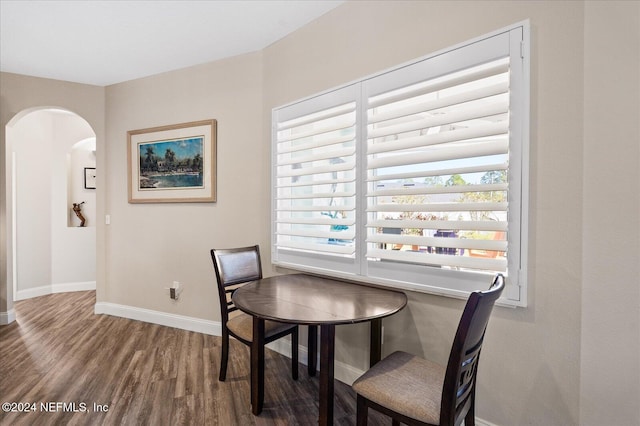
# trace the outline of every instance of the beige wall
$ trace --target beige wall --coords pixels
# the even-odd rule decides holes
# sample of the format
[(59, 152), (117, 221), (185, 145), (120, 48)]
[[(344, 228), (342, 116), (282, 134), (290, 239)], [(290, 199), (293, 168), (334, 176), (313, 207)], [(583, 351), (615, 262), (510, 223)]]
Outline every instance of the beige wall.
[[(587, 2), (585, 10), (585, 66), (584, 127), (583, 264), (581, 343), (581, 403), (581, 425), (629, 424), (631, 419), (640, 424), (640, 245), (640, 2)], [(604, 403), (608, 409), (601, 409)]]
[[(2, 74), (1, 129), (11, 116), (24, 108), (67, 98), (97, 132), (105, 182), (98, 214), (111, 214), (111, 225), (98, 227), (98, 301), (216, 321), (220, 321), (208, 249), (257, 243), (263, 247), (266, 275), (278, 272), (269, 267), (270, 113), (272, 108), (529, 18), (531, 23), (531, 192), (528, 309), (496, 308), (488, 332), (480, 369), (477, 416), (498, 425), (635, 425), (640, 417), (640, 303), (639, 286), (640, 218), (639, 87), (640, 72), (638, 23), (640, 3), (533, 1), (382, 2), (350, 1), (261, 52), (107, 87), (104, 101), (102, 89)], [(218, 202), (214, 204), (127, 204), (126, 131), (208, 118), (218, 119)], [(411, 292), (408, 309), (385, 321), (385, 353), (402, 348), (445, 363), (463, 301)], [(366, 326), (340, 326), (336, 345), (337, 369), (363, 370), (366, 366)], [(181, 300), (173, 303), (162, 291), (175, 279), (186, 284)], [(617, 192), (612, 194), (608, 184), (619, 174)], [(0, 212), (5, 219), (4, 193), (0, 193)], [(106, 104), (106, 123), (102, 124), (101, 106)], [(0, 268), (7, 268), (4, 250)], [(611, 233), (607, 227), (613, 221), (617, 225)]]
[[(261, 54), (255, 53), (107, 87), (107, 149), (109, 185), (107, 192), (106, 213), (111, 216), (111, 224), (106, 227), (107, 273), (103, 295), (97, 301), (129, 306), (214, 321), (220, 319), (217, 293), (209, 250), (214, 247), (259, 244), (267, 250), (269, 234), (262, 226), (262, 218), (269, 215), (270, 204), (267, 178), (270, 153), (269, 142), (262, 137), (262, 88)], [(217, 119), (217, 203), (169, 204), (129, 204), (127, 198), (127, 131), (200, 120)], [(185, 288), (178, 302), (171, 300), (165, 288), (170, 287), (175, 280), (181, 282)]]

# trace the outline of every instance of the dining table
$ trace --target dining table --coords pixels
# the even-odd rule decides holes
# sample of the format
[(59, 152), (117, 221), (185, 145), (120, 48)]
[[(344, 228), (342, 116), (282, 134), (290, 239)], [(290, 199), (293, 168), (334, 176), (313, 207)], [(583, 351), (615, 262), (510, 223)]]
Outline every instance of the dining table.
[(235, 306), (253, 317), (253, 337), (250, 351), (251, 365), (251, 399), (252, 413), (257, 416), (262, 412), (264, 397), (264, 352), (265, 320), (272, 320), (287, 323), (309, 326), (308, 369), (309, 375), (314, 376), (316, 371), (317, 345), (317, 333), (320, 328), (319, 410), (319, 425), (333, 425), (334, 390), (335, 325), (352, 324), (366, 322), (370, 322), (370, 367), (381, 359), (382, 331), (382, 319), (396, 313), (407, 305), (407, 296), (400, 291), (304, 273), (273, 276), (250, 282), (237, 289), (232, 296)]

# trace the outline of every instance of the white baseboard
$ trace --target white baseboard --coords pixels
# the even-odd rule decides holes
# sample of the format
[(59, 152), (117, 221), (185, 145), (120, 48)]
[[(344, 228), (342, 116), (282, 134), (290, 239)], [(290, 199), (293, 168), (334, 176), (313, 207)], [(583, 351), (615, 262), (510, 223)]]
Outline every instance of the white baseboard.
[(0, 312), (0, 325), (7, 325), (11, 323), (16, 319), (15, 315), (15, 311), (16, 310), (12, 309), (7, 312)]
[(87, 282), (61, 283), (36, 287), (22, 290), (18, 290), (14, 298), (15, 301), (23, 300), (42, 296), (55, 293), (95, 290), (96, 288), (96, 281), (89, 281)]
[(93, 311), (97, 314), (104, 314), (136, 320), (160, 325), (198, 332), (205, 334), (221, 336), (221, 326), (220, 322), (212, 321), (146, 309), (124, 305), (105, 302), (97, 302)]
[(65, 283), (55, 284), (52, 285), (52, 293), (72, 292), (79, 291), (88, 291), (96, 289), (96, 281), (90, 281), (86, 282)]
[(52, 286), (50, 285), (43, 286), (21, 290), (18, 290), (14, 296), (14, 300), (17, 301), (29, 299), (46, 295), (52, 294)]
[(485, 420), (479, 419), (477, 416), (475, 419), (475, 424), (478, 426), (498, 426)]

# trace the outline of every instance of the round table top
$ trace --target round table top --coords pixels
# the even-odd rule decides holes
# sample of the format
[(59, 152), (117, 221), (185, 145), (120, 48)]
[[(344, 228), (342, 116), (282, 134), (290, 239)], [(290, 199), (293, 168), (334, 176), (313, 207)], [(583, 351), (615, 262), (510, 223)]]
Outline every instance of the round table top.
[(259, 318), (306, 325), (333, 324), (345, 324), (362, 322), (391, 315), (404, 308), (408, 299), (403, 292), (340, 281), (334, 279), (303, 274), (292, 274), (271, 277), (248, 283), (234, 292), (233, 297), (234, 304), (241, 310)]

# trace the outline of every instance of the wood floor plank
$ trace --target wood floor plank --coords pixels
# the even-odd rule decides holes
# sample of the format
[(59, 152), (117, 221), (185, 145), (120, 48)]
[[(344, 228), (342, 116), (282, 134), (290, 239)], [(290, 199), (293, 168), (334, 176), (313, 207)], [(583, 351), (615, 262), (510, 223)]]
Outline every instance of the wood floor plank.
[[(291, 380), (290, 359), (268, 349), (265, 353), (265, 408), (259, 417), (251, 414), (250, 399), (249, 348), (231, 338), (227, 380), (220, 383), (217, 378), (220, 360), (220, 337), (104, 315), (94, 315), (95, 291), (56, 294), (15, 302), (16, 321), (0, 328), (0, 402), (35, 403), (35, 410), (28, 412), (0, 412), (0, 426), (41, 425), (197, 425), (281, 426), (317, 425), (318, 407), (318, 379), (307, 375), (305, 366), (300, 365), (298, 381)], [(355, 395), (348, 385), (335, 381), (335, 425), (355, 425)], [(369, 425), (388, 424), (388, 420), (372, 412)]]

